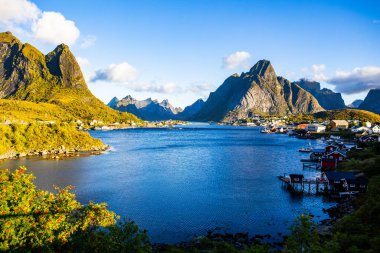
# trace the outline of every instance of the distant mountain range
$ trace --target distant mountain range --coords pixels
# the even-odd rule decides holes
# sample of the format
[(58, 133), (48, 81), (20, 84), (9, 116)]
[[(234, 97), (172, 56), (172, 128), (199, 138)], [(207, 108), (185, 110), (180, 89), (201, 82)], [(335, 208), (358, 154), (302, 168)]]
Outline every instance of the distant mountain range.
[(133, 114), (144, 120), (150, 121), (169, 120), (169, 119), (176, 120), (182, 119), (185, 120), (191, 118), (194, 114), (198, 112), (203, 105), (204, 101), (200, 99), (193, 104), (185, 108), (183, 111), (182, 108), (176, 108), (171, 105), (168, 100), (164, 100), (161, 102), (154, 100), (150, 98), (144, 100), (140, 100), (134, 99), (129, 95), (120, 100), (115, 97), (108, 103), (108, 106), (114, 109), (124, 112), (128, 112)]
[(341, 93), (336, 93), (329, 89), (325, 88), (321, 89), (320, 84), (319, 82), (309, 80), (305, 79), (302, 79), (296, 82), (294, 82), (304, 89), (309, 92), (317, 99), (319, 103), (325, 110), (329, 110), (342, 109), (346, 107), (343, 99), (341, 95)]
[(364, 100), (358, 99), (354, 101), (350, 104), (348, 105), (347, 106), (347, 107), (352, 108), (359, 108), (359, 107)]
[[(296, 82), (292, 82), (281, 76), (277, 76), (273, 67), (269, 61), (265, 60), (259, 60), (248, 72), (240, 74), (235, 74), (227, 78), (223, 83), (215, 92), (211, 92), (209, 97), (206, 102), (200, 99), (183, 110), (180, 108), (175, 108), (166, 100), (160, 102), (150, 99), (139, 101), (128, 96), (120, 100), (116, 98), (112, 99), (108, 104), (110, 107), (120, 111), (132, 113), (145, 120), (158, 120), (177, 119), (197, 121), (230, 121), (235, 119), (248, 117), (246, 116), (252, 113), (272, 115), (305, 114), (320, 112), (326, 110), (336, 110), (346, 108), (344, 101), (341, 94), (325, 88), (321, 89), (320, 83), (306, 79), (302, 79)], [(369, 95), (361, 106), (361, 101), (355, 101), (350, 107), (364, 109), (375, 112), (378, 107), (376, 97), (379, 98), (375, 91), (371, 91)]]
[[(22, 100), (37, 103), (45, 102), (57, 106), (65, 111), (65, 119), (69, 116), (74, 119), (89, 120), (95, 119), (107, 122), (129, 122), (140, 121), (133, 115), (119, 112), (111, 109), (93, 95), (88, 88), (80, 68), (74, 56), (66, 45), (62, 44), (58, 46), (51, 52), (45, 55), (28, 43), (23, 44), (14, 36), (10, 32), (0, 33), (0, 99)], [(14, 110), (17, 110), (16, 102)]]

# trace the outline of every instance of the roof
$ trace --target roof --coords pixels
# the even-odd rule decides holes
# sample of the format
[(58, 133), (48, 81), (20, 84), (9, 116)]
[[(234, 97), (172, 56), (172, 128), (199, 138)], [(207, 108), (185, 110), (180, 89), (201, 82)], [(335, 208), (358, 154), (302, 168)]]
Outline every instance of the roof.
[(349, 123), (345, 120), (334, 120), (330, 121), (333, 122), (337, 124), (347, 124)]
[(331, 171), (327, 171), (325, 172), (324, 172), (326, 176), (329, 180), (339, 180), (344, 179), (348, 180), (352, 179), (356, 179), (356, 173), (354, 172), (349, 172)]
[(342, 151), (338, 151), (337, 150), (333, 151), (327, 154), (327, 156), (331, 155), (332, 154), (340, 154), (345, 157), (347, 156), (346, 152)]
[(305, 176), (302, 174), (289, 174), (289, 177), (292, 178), (302, 178)]

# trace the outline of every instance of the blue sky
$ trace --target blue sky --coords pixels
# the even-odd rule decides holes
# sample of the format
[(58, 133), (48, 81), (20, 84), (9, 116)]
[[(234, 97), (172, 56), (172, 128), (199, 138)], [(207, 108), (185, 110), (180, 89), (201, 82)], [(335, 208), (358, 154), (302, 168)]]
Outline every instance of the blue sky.
[[(59, 0), (6, 0), (10, 1), (34, 3), (40, 14), (27, 14), (32, 17), (26, 20), (8, 18), (0, 24), (1, 29), (11, 29), (24, 42), (29, 41), (46, 53), (54, 48), (58, 38), (45, 38), (37, 35), (39, 31), (43, 31), (43, 22), (51, 24), (56, 22), (58, 30), (67, 25), (67, 29), (59, 34), (68, 34), (62, 40), (67, 41), (75, 55), (79, 58), (90, 89), (98, 97), (107, 103), (114, 95), (120, 98), (129, 94), (139, 99), (150, 97), (161, 100), (167, 97), (174, 106), (186, 106), (200, 97), (206, 98), (208, 93), (218, 87), (229, 75), (245, 71), (260, 59), (269, 59), (278, 74), (294, 80), (304, 77), (321, 81), (323, 87), (345, 92), (343, 96), (347, 103), (357, 98), (364, 98), (369, 88), (380, 88), (380, 1), (296, 1), (190, 0), (186, 1), (174, 0), (149, 1), (141, 0), (129, 1)], [(60, 13), (66, 21), (73, 21), (75, 24), (60, 25), (59, 20), (55, 17), (44, 16), (45, 12)]]

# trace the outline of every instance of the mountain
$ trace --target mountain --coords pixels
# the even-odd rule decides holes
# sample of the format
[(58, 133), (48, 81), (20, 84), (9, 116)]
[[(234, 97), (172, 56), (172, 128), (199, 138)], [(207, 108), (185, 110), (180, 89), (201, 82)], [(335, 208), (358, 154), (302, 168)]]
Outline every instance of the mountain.
[(327, 110), (342, 109), (346, 107), (343, 99), (340, 93), (336, 93), (329, 89), (323, 88), (322, 90), (319, 82), (307, 80), (308, 79), (302, 79), (296, 82), (296, 84), (297, 84), (304, 89), (309, 92), (317, 99), (319, 103), (323, 108)]
[(177, 116), (178, 119), (187, 120), (191, 119), (191, 118), (201, 110), (205, 103), (202, 99), (199, 99), (192, 104), (186, 107), (185, 108), (182, 112), (180, 112)]
[(24, 44), (9, 32), (0, 33), (0, 98), (22, 100), (39, 103), (43, 102), (57, 105), (75, 118), (83, 120), (90, 120), (94, 119), (101, 120), (105, 122), (123, 122), (140, 121), (133, 115), (125, 113), (121, 113), (111, 109), (93, 95), (88, 88), (80, 68), (74, 56), (66, 45), (62, 44), (58, 46), (51, 52), (45, 55), (28, 43)]
[(168, 100), (164, 100), (161, 102), (156, 101), (158, 100), (153, 100), (150, 98), (143, 100), (136, 100), (129, 95), (124, 98), (120, 100), (115, 97), (108, 103), (108, 106), (119, 111), (124, 112), (128, 112), (133, 114), (139, 117), (144, 120), (153, 121), (176, 119), (178, 113), (182, 112), (182, 108), (176, 108), (171, 105)]
[(200, 111), (194, 116), (194, 120), (205, 121), (220, 121), (238, 117), (246, 117), (248, 112), (282, 115), (297, 113), (310, 113), (324, 110), (315, 98), (308, 92), (295, 83), (294, 84), (282, 77), (277, 77), (274, 69), (270, 62), (266, 60), (260, 60), (251, 68), (249, 72), (243, 73), (241, 75), (235, 74), (227, 78), (223, 83), (216, 91), (211, 93), (208, 99)]
[(353, 108), (359, 108), (359, 107), (363, 102), (365, 100), (358, 99), (354, 101), (350, 104), (346, 106), (350, 108)]
[(359, 109), (361, 109), (373, 112), (379, 114), (380, 114), (380, 89), (371, 89), (368, 93), (366, 97), (362, 103), (360, 104)]

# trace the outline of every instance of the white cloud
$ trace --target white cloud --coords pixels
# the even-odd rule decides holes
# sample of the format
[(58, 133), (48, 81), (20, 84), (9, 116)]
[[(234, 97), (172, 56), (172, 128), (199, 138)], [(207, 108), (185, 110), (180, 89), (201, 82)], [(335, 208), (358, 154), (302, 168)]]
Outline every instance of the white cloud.
[(369, 89), (380, 88), (380, 67), (374, 66), (368, 66), (364, 67), (359, 67), (355, 68), (351, 71), (337, 71), (334, 77), (326, 81), (336, 86), (336, 90), (343, 93), (348, 94), (354, 94), (369, 90)]
[(167, 94), (180, 93), (181, 91), (177, 85), (173, 82), (169, 82), (164, 84), (157, 84), (156, 82), (152, 81), (153, 82), (142, 84), (135, 84), (137, 83), (132, 84), (127, 88), (129, 88), (137, 92), (149, 92)]
[(14, 23), (23, 23), (31, 21), (37, 19), (41, 11), (38, 8), (35, 4), (27, 0), (0, 0), (0, 23), (6, 26), (11, 25)]
[(47, 43), (56, 44), (64, 43), (70, 45), (74, 44), (79, 37), (80, 33), (79, 29), (76, 27), (74, 22), (65, 18), (61, 13), (57, 12), (43, 12), (41, 16), (38, 20), (34, 22), (31, 29), (35, 38)]
[(95, 36), (89, 35), (90, 36), (85, 36), (82, 40), (80, 46), (82, 48), (88, 48), (92, 46), (96, 42), (97, 38)]
[(328, 78), (326, 74), (325, 75), (326, 67), (324, 64), (314, 64), (309, 68), (303, 68), (301, 69), (301, 73), (303, 73), (303, 77), (301, 78), (306, 78), (311, 80), (320, 81), (326, 81)]
[(76, 59), (81, 68), (85, 67), (85, 66), (89, 65), (89, 60), (86, 58), (80, 57), (76, 57)]
[(214, 90), (215, 88), (212, 84), (205, 82), (195, 82), (191, 84), (190, 85), (187, 89), (189, 91), (203, 98), (207, 98), (210, 92)]
[(119, 64), (112, 64), (108, 67), (104, 69), (100, 69), (96, 71), (90, 79), (91, 82), (102, 81), (108, 81), (118, 83), (125, 83), (130, 82), (136, 80), (138, 76), (138, 72), (133, 66), (126, 62), (123, 62)]
[(45, 43), (57, 44), (64, 43), (70, 45), (74, 44), (79, 37), (80, 33), (79, 29), (75, 25), (74, 21), (68, 20), (59, 12), (48, 12), (42, 11), (32, 2), (28, 0), (0, 0), (0, 28), (3, 29), (9, 30), (15, 33), (30, 36)]
[(224, 68), (233, 69), (235, 68), (242, 67), (246, 68), (247, 66), (248, 61), (251, 57), (250, 53), (249, 53), (245, 51), (237, 51), (223, 58), (223, 66)]

